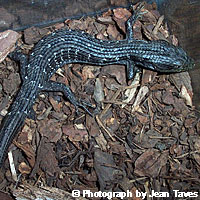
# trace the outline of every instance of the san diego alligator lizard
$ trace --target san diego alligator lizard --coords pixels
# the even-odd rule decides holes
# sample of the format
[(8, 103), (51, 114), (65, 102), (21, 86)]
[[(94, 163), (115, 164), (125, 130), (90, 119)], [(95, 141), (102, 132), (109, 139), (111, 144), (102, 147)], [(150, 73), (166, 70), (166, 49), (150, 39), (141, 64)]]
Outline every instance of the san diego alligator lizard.
[(0, 134), (0, 163), (2, 166), (7, 149), (18, 131), (23, 125), (25, 118), (30, 116), (33, 111), (32, 107), (38, 95), (41, 91), (61, 91), (68, 98), (70, 102), (76, 106), (84, 106), (81, 102), (76, 99), (69, 87), (63, 84), (51, 81), (50, 80), (51, 76), (61, 67), (65, 64), (74, 63), (84, 63), (96, 65), (124, 64), (127, 68), (127, 75), (128, 79), (132, 79), (139, 66), (161, 72), (179, 72), (188, 70), (194, 66), (194, 62), (186, 53), (182, 48), (172, 45), (165, 41), (154, 41), (134, 40), (133, 35), (132, 27), (140, 13), (141, 5), (127, 21), (127, 34), (126, 39), (118, 41), (105, 41), (93, 38), (93, 37), (83, 32), (72, 30), (60, 30), (49, 35), (39, 41), (30, 55), (29, 58), (21, 53), (17, 50), (9, 55), (11, 58), (20, 62), (22, 81), (22, 86), (1, 125)]

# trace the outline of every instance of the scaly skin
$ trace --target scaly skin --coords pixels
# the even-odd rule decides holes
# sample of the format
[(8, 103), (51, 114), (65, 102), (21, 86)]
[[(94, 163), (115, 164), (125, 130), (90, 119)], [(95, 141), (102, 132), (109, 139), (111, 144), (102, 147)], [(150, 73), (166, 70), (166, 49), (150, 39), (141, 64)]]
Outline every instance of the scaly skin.
[(62, 30), (55, 32), (40, 40), (29, 57), (29, 59), (17, 50), (13, 53), (10, 54), (10, 57), (21, 62), (21, 74), (23, 81), (21, 88), (16, 97), (5, 118), (2, 123), (0, 133), (0, 164), (2, 164), (4, 160), (5, 154), (12, 140), (23, 125), (25, 118), (30, 116), (32, 112), (32, 107), (39, 92), (44, 91), (62, 91), (69, 101), (77, 107), (80, 106), (86, 109), (75, 97), (68, 86), (63, 84), (50, 81), (51, 76), (61, 67), (65, 64), (72, 63), (84, 63), (103, 66), (103, 65), (118, 64), (123, 64), (127, 66), (127, 75), (128, 79), (133, 78), (138, 66), (161, 72), (179, 72), (188, 70), (194, 66), (194, 62), (186, 53), (182, 48), (172, 45), (165, 41), (154, 41), (134, 40), (133, 35), (132, 26), (139, 15), (141, 6), (127, 22), (127, 36), (125, 40), (117, 41), (103, 41), (95, 38), (83, 32), (68, 30)]

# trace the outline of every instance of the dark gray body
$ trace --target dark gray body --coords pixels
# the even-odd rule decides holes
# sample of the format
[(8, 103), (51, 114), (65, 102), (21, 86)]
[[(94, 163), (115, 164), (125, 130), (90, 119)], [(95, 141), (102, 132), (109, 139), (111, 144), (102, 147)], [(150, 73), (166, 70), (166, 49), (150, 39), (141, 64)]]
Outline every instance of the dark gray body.
[(23, 125), (25, 118), (31, 114), (33, 105), (40, 91), (62, 91), (67, 98), (76, 106), (82, 106), (80, 102), (78, 102), (68, 86), (50, 81), (51, 76), (57, 71), (57, 69), (68, 63), (86, 63), (94, 65), (106, 65), (118, 63), (119, 64), (125, 64), (127, 67), (127, 76), (129, 79), (134, 77), (136, 66), (143, 67), (157, 71), (166, 72), (174, 72), (185, 71), (193, 66), (193, 61), (190, 59), (182, 48), (174, 46), (164, 41), (152, 41), (134, 40), (132, 34), (132, 25), (135, 19), (132, 16), (132, 21), (129, 21), (127, 33), (128, 31), (127, 39), (119, 41), (104, 41), (96, 39), (89, 35), (80, 31), (64, 30), (58, 31), (49, 35), (38, 42), (28, 59), (27, 57), (15, 51), (11, 56), (12, 58), (21, 62), (22, 86), (16, 97), (14, 102), (10, 108), (8, 113), (2, 123), (0, 133), (0, 163), (2, 164), (6, 152), (13, 138), (17, 133), (19, 129)]

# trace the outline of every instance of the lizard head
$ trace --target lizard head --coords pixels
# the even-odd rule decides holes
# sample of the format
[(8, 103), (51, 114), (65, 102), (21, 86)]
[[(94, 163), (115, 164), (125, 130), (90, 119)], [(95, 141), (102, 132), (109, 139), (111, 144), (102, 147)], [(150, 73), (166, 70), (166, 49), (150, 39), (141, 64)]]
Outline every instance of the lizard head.
[(157, 45), (158, 46), (154, 48), (157, 49), (158, 49), (154, 56), (153, 62), (149, 63), (150, 64), (149, 68), (153, 69), (153, 70), (166, 73), (169, 72), (177, 72), (188, 71), (188, 70), (193, 68), (195, 64), (194, 65), (194, 60), (188, 56), (186, 52), (180, 47), (175, 46), (165, 41), (154, 41), (155, 45)]
[(170, 72), (178, 72), (187, 71), (193, 68), (194, 66), (194, 61), (191, 57), (190, 58), (184, 50), (180, 47), (171, 46), (171, 50), (169, 56), (169, 57), (171, 61), (172, 62), (168, 65), (170, 66), (169, 69), (171, 66)]

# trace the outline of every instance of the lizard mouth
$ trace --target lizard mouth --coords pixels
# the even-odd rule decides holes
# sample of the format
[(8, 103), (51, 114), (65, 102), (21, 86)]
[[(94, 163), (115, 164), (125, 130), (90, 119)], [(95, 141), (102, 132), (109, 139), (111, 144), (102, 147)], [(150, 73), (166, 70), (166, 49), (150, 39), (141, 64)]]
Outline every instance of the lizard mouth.
[(185, 66), (186, 70), (189, 69), (190, 69), (194, 68), (195, 64), (193, 59), (191, 58), (189, 58), (188, 61), (187, 65), (186, 63)]
[(186, 71), (191, 69), (194, 68), (195, 64), (193, 59), (189, 57), (188, 57), (186, 61), (185, 60), (184, 64), (177, 68), (177, 72)]
[(195, 64), (193, 59), (189, 57), (188, 57), (185, 62), (181, 65), (174, 67), (175, 66), (171, 66), (171, 69), (166, 69), (166, 72), (181, 72), (189, 70), (193, 68), (194, 68)]

